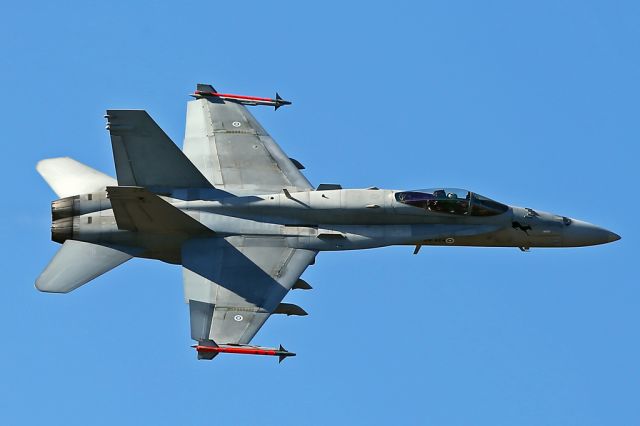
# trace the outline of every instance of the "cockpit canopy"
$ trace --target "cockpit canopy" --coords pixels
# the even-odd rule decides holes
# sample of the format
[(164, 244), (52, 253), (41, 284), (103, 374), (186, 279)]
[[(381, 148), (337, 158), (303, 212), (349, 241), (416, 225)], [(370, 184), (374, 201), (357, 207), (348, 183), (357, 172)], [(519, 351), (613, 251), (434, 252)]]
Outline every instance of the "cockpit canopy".
[(399, 192), (395, 193), (395, 198), (398, 202), (430, 211), (441, 213), (461, 215), (480, 216), (492, 216), (504, 213), (508, 210), (508, 206), (469, 191), (455, 188), (436, 188)]

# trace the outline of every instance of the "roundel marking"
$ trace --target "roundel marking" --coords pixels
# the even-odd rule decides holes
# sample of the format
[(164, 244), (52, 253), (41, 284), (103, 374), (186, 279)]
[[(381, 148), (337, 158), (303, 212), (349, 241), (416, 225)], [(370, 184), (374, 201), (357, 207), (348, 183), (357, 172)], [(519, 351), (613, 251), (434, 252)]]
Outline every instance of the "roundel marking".
[(455, 239), (450, 237), (448, 238), (446, 238), (445, 241), (447, 244), (453, 244), (455, 241)]
[(232, 126), (237, 128), (238, 127), (242, 126), (240, 125), (242, 124), (238, 121), (234, 121), (233, 123), (232, 121)]
[(237, 316), (236, 314), (233, 318), (235, 321), (240, 322), (243, 320), (243, 316), (238, 314)]

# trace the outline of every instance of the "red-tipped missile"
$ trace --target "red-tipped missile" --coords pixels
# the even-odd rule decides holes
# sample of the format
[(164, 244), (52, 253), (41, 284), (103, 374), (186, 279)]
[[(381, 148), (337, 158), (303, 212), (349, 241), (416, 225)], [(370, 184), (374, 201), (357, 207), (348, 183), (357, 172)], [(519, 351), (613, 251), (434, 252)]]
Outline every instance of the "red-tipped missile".
[(208, 346), (206, 345), (195, 345), (194, 347), (198, 353), (203, 355), (207, 354), (211, 355), (221, 353), (230, 353), (254, 355), (278, 356), (281, 363), (283, 359), (291, 356), (295, 356), (297, 354), (287, 351), (281, 344), (278, 349), (274, 348), (268, 348), (255, 346), (239, 345)]
[(277, 92), (275, 98), (268, 98), (231, 94), (219, 93), (210, 85), (198, 84), (195, 92), (191, 96), (198, 98), (216, 98), (233, 101), (245, 105), (251, 105), (253, 106), (258, 105), (273, 106), (276, 110), (281, 106), (288, 105), (292, 102), (282, 99)]

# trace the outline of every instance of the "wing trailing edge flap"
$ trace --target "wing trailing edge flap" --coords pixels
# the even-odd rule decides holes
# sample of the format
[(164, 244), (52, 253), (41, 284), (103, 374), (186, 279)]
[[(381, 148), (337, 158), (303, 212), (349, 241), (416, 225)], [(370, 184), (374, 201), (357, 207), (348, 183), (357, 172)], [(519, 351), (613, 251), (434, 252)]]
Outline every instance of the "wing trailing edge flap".
[(124, 186), (161, 187), (174, 188), (212, 188), (211, 184), (150, 116), (145, 110), (108, 110), (106, 117), (108, 121), (107, 128), (110, 133), (118, 184)]
[(118, 228), (124, 230), (143, 232), (166, 233), (180, 233), (188, 235), (213, 235), (213, 231), (157, 195), (150, 192), (144, 188), (138, 187), (119, 187), (107, 187), (107, 193), (111, 203)]
[(81, 286), (132, 258), (132, 255), (112, 248), (74, 240), (66, 240), (42, 273), (36, 280), (35, 285), (37, 289), (43, 292), (60, 293), (67, 293)]

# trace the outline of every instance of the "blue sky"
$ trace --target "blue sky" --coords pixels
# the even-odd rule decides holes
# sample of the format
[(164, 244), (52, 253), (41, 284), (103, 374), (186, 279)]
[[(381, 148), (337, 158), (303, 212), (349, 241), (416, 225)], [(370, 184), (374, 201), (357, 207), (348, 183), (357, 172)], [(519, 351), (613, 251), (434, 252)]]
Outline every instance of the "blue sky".
[[(143, 2), (4, 2), (0, 16), (0, 108), (2, 128), (2, 254), (5, 277), (0, 288), (0, 424), (99, 425), (124, 424), (261, 424), (582, 425), (640, 425), (637, 250), (638, 182), (640, 3), (631, 1), (465, 1), (449, 2)], [(49, 204), (54, 195), (33, 169), (39, 158), (67, 155), (113, 175), (114, 171), (103, 115), (107, 108), (145, 108), (180, 146), (182, 142), (187, 95), (199, 81), (233, 92), (267, 97), (277, 90), (294, 105), (280, 110), (256, 109), (255, 114), (288, 154), (302, 162), (312, 183), (340, 183), (346, 187), (424, 188), (442, 185), (467, 188), (507, 203), (547, 210), (599, 224), (623, 235), (620, 242), (600, 247), (522, 252), (515, 249), (425, 248), (415, 257), (409, 247), (322, 254), (303, 276), (315, 290), (288, 295), (287, 301), (302, 305), (311, 315), (303, 318), (272, 318), (253, 341), (262, 345), (282, 344), (299, 355), (279, 365), (271, 358), (221, 356), (213, 362), (197, 362), (190, 344), (187, 306), (183, 302), (180, 268), (156, 262), (133, 260), (67, 296), (37, 293), (32, 283), (58, 247), (49, 240)]]

